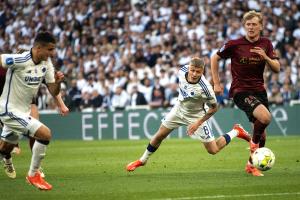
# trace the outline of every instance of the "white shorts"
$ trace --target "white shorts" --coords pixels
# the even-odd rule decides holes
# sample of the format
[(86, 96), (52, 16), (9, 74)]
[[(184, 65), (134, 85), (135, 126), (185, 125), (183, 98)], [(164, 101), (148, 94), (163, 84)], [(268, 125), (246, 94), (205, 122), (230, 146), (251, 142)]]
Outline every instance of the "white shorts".
[[(179, 112), (178, 108), (174, 107), (173, 107), (171, 111), (162, 119), (162, 124), (167, 128), (172, 130), (177, 128), (183, 125), (188, 126), (190, 125), (200, 118), (202, 116), (195, 117), (187, 116)], [(215, 140), (212, 130), (207, 121), (205, 121), (194, 133), (191, 137), (191, 138), (198, 139), (202, 142), (207, 143)]]
[(1, 116), (1, 120), (4, 124), (3, 129), (1, 135), (1, 139), (9, 143), (16, 144), (17, 144), (19, 139), (24, 135), (27, 136), (31, 136), (33, 137), (35, 133), (43, 124), (38, 120), (26, 114), (19, 114), (9, 112), (7, 115)]

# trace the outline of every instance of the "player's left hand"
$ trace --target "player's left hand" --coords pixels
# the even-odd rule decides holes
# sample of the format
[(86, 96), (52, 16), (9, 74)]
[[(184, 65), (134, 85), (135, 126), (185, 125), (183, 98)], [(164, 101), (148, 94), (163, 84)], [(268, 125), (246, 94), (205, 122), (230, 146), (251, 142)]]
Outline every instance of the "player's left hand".
[(66, 106), (64, 105), (59, 108), (60, 110), (60, 114), (63, 116), (65, 116), (69, 114), (69, 108)]
[(57, 71), (56, 73), (55, 71), (55, 82), (58, 83), (62, 82), (64, 79), (64, 75), (61, 71)]
[(194, 123), (189, 126), (188, 125), (187, 131), (187, 135), (191, 136), (192, 135), (193, 135), (196, 130), (197, 130), (201, 124), (200, 125), (198, 124), (200, 123), (196, 122)]
[(262, 48), (258, 47), (253, 47), (255, 48), (250, 49), (250, 52), (255, 53), (259, 55), (261, 55), (259, 56), (265, 60), (267, 59), (267, 56), (265, 52)]

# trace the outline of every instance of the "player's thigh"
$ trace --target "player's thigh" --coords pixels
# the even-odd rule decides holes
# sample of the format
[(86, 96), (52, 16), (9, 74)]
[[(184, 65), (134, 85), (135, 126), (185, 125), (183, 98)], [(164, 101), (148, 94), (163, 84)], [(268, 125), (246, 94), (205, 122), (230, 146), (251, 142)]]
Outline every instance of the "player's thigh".
[(170, 129), (166, 127), (162, 124), (161, 124), (158, 130), (153, 137), (152, 141), (153, 140), (158, 140), (160, 141), (164, 139), (171, 133), (173, 129)]
[(254, 109), (253, 114), (254, 117), (261, 122), (265, 124), (269, 124), (271, 120), (271, 114), (267, 108), (262, 104), (259, 105)]
[(177, 128), (183, 125), (187, 125), (187, 122), (184, 121), (183, 117), (179, 116), (176, 107), (173, 107), (170, 112), (165, 115), (165, 116), (161, 121), (163, 126), (168, 129), (172, 130)]
[[(1, 119), (4, 124), (3, 130), (1, 136), (2, 139), (10, 143), (17, 144), (19, 139), (24, 135), (33, 137), (40, 128), (41, 127), (46, 126), (43, 124), (38, 120), (34, 118), (29, 115), (20, 113), (9, 113), (9, 115), (1, 118)], [(49, 132), (43, 131), (46, 134), (42, 134), (47, 136), (47, 133), (49, 136)]]
[(17, 144), (19, 140), (25, 132), (25, 134), (28, 134), (28, 131), (26, 127), (28, 124), (28, 122), (22, 118), (18, 117), (20, 116), (5, 116), (1, 117), (1, 121), (3, 122), (3, 126), (1, 134), (1, 139), (6, 142), (9, 143), (13, 144)]

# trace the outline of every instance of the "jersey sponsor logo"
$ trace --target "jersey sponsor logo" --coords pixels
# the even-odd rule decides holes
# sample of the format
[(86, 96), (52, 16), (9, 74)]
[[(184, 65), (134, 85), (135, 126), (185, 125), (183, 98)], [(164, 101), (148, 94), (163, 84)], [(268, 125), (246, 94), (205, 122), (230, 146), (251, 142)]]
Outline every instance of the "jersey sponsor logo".
[(6, 65), (12, 65), (14, 63), (13, 58), (9, 57), (8, 59), (7, 57), (5, 61)]
[(241, 57), (239, 61), (241, 65), (242, 64), (254, 64), (254, 65), (258, 64), (262, 61), (264, 61), (259, 57)]
[(37, 85), (41, 82), (42, 78), (43, 77), (37, 77), (25, 76), (25, 82), (29, 85)]

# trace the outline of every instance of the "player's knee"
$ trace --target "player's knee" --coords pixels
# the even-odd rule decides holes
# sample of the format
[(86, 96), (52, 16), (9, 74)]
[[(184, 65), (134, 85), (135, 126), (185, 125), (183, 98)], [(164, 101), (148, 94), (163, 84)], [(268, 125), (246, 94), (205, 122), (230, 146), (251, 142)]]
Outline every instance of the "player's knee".
[(52, 134), (50, 129), (48, 127), (48, 130), (45, 138), (44, 139), (44, 140), (49, 141), (52, 139)]
[(207, 151), (209, 154), (214, 155), (218, 153), (219, 151), (219, 149), (207, 149)]
[(260, 119), (260, 122), (267, 125), (270, 124), (272, 118), (270, 113), (269, 113), (265, 115)]
[(50, 141), (52, 137), (51, 131), (48, 127), (44, 126), (42, 126), (42, 127), (38, 129), (39, 130), (35, 133), (35, 137), (37, 140)]
[(46, 141), (50, 141), (52, 137), (52, 135), (51, 130), (47, 127), (45, 125), (44, 129), (45, 127), (43, 137), (40, 139)]

